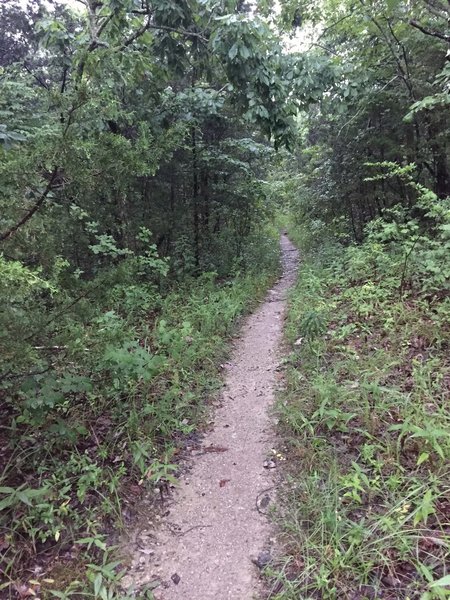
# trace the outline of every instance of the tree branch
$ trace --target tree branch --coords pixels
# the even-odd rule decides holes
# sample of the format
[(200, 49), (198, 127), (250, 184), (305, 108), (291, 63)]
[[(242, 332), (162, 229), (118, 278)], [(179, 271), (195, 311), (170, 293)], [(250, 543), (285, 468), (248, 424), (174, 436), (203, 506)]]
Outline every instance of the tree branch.
[(317, 39), (319, 40), (324, 37), (327, 32), (348, 18), (352, 17), (353, 16), (353, 12), (349, 13), (350, 14), (345, 15), (341, 18), (327, 27), (322, 31)]
[(400, 78), (404, 83), (412, 100), (416, 101), (413, 85), (406, 71), (406, 66), (404, 66), (388, 34), (384, 30), (377, 20), (367, 9), (364, 0), (359, 0), (360, 3), (364, 11), (368, 17), (376, 27), (384, 40), (397, 66)]
[(324, 45), (317, 42), (311, 42), (309, 46), (308, 51), (313, 47), (318, 47), (322, 49), (328, 53), (334, 56), (340, 56), (339, 54), (332, 50), (328, 48)]
[(448, 18), (450, 15), (450, 2), (448, 2), (446, 7), (442, 2), (434, 0), (424, 0), (425, 5), (426, 4), (427, 8), (431, 13), (440, 18)]
[(186, 37), (193, 37), (198, 39), (205, 44), (208, 42), (208, 39), (201, 34), (200, 33), (178, 28), (174, 28), (169, 26), (159, 25), (151, 23), (150, 16), (145, 24), (126, 40), (122, 44), (119, 48), (119, 50), (123, 50), (130, 45), (144, 33), (149, 29), (165, 31), (170, 32), (177, 33)]
[(210, 41), (200, 33), (178, 28), (174, 28), (162, 25), (150, 24), (148, 28), (151, 29), (156, 29), (171, 32), (178, 33), (187, 37), (193, 37), (197, 38), (206, 43)]
[(417, 22), (417, 21), (413, 19), (409, 21), (409, 24), (413, 27), (419, 30), (426, 35), (432, 36), (445, 41), (450, 44), (450, 35), (447, 35), (435, 30), (428, 29), (428, 28), (423, 26)]
[(128, 38), (124, 41), (118, 49), (120, 51), (126, 48), (130, 45), (137, 39), (145, 33), (150, 27), (150, 16), (149, 16), (146, 22), (144, 22), (142, 26), (133, 34)]
[(101, 35), (105, 28), (114, 17), (117, 13), (116, 11), (112, 11), (108, 16), (106, 16), (102, 22), (97, 30), (96, 34), (96, 38), (98, 39), (100, 35)]
[(53, 184), (58, 174), (59, 167), (55, 166), (52, 173), (50, 178), (43, 192), (38, 200), (30, 210), (14, 225), (0, 235), (0, 242), (4, 241), (8, 239), (21, 227), (31, 219), (31, 218), (39, 209), (45, 201), (53, 186)]
[(31, 70), (26, 63), (22, 63), (25, 69), (29, 74), (33, 76), (35, 80), (39, 83), (39, 85), (43, 87), (47, 90), (51, 89), (50, 88), (47, 82), (44, 80), (38, 75)]

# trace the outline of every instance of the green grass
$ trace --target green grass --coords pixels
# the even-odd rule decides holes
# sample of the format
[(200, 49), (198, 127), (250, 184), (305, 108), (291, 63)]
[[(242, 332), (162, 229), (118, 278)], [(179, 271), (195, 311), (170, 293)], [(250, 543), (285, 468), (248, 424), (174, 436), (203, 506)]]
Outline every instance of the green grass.
[(431, 296), (412, 284), (406, 293), (398, 294), (401, 262), (396, 255), (367, 244), (360, 248), (325, 247), (304, 253), (299, 279), (290, 297), (286, 334), (290, 350), (286, 363), (286, 382), (276, 407), (284, 454), (288, 457), (280, 506), (275, 517), (280, 527), (285, 549), (285, 563), (268, 573), (271, 600), (310, 599), (437, 599), (450, 597), (450, 409), (449, 297), (444, 293)]
[[(264, 249), (265, 261), (259, 270), (251, 269), (227, 280), (219, 280), (213, 272), (171, 288), (163, 295), (156, 296), (153, 288), (127, 280), (108, 289), (103, 311), (92, 314), (80, 322), (68, 348), (51, 372), (38, 377), (36, 389), (15, 392), (6, 400), (7, 416), (0, 434), (4, 451), (0, 476), (0, 597), (15, 598), (17, 586), (30, 587), (43, 598), (122, 598), (118, 591), (121, 567), (114, 558), (113, 544), (117, 532), (129, 525), (123, 510), (139, 500), (146, 488), (162, 482), (169, 485), (177, 471), (177, 454), (185, 438), (201, 426), (213, 397), (221, 386), (221, 365), (228, 353), (228, 340), (235, 330), (240, 318), (261, 299), (278, 272), (277, 236), (270, 236)], [(43, 561), (46, 574), (30, 578), (28, 569)]]

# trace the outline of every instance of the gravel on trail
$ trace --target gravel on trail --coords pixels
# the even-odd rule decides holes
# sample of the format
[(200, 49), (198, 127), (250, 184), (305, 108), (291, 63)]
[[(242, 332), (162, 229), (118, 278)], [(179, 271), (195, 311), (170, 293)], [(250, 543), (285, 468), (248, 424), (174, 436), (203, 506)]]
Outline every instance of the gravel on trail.
[(130, 568), (124, 579), (124, 585), (139, 589), (152, 588), (155, 600), (250, 600), (258, 596), (260, 570), (270, 562), (272, 555), (271, 527), (266, 515), (274, 495), (274, 474), (278, 460), (272, 449), (275, 442), (269, 411), (274, 400), (287, 292), (295, 281), (298, 263), (298, 252), (284, 233), (281, 238), (283, 274), (256, 311), (247, 318), (234, 345), (231, 358), (227, 366), (220, 406), (213, 415), (214, 423), (212, 430), (206, 433), (202, 441), (202, 451), (192, 458), (192, 463), (181, 479), (166, 512), (155, 528), (142, 529), (134, 535), (133, 556)]

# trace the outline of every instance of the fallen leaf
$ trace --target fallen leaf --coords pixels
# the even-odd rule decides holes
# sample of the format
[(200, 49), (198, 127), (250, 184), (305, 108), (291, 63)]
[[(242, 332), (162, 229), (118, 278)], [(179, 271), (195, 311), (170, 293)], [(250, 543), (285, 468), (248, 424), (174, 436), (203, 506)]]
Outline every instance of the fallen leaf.
[(26, 584), (16, 584), (14, 587), (20, 599), (22, 599), (36, 596), (36, 592)]

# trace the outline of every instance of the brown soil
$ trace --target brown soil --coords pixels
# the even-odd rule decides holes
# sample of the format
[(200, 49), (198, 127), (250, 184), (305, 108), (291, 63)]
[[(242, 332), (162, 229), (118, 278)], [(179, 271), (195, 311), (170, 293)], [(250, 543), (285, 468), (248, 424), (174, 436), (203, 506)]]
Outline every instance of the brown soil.
[(192, 465), (183, 477), (158, 528), (141, 529), (133, 533), (131, 546), (133, 553), (132, 565), (124, 580), (125, 585), (142, 589), (142, 585), (154, 583), (154, 597), (159, 600), (249, 600), (257, 595), (259, 570), (252, 561), (263, 562), (270, 557), (271, 527), (265, 514), (273, 494), (273, 472), (276, 468), (277, 459), (273, 452), (273, 435), (268, 412), (273, 400), (287, 290), (295, 280), (298, 257), (297, 252), (286, 236), (282, 235), (281, 242), (283, 265), (283, 276), (269, 293), (267, 299), (247, 320), (235, 345), (226, 373), (220, 408), (215, 412), (213, 429), (205, 435), (201, 448), (193, 459)]

